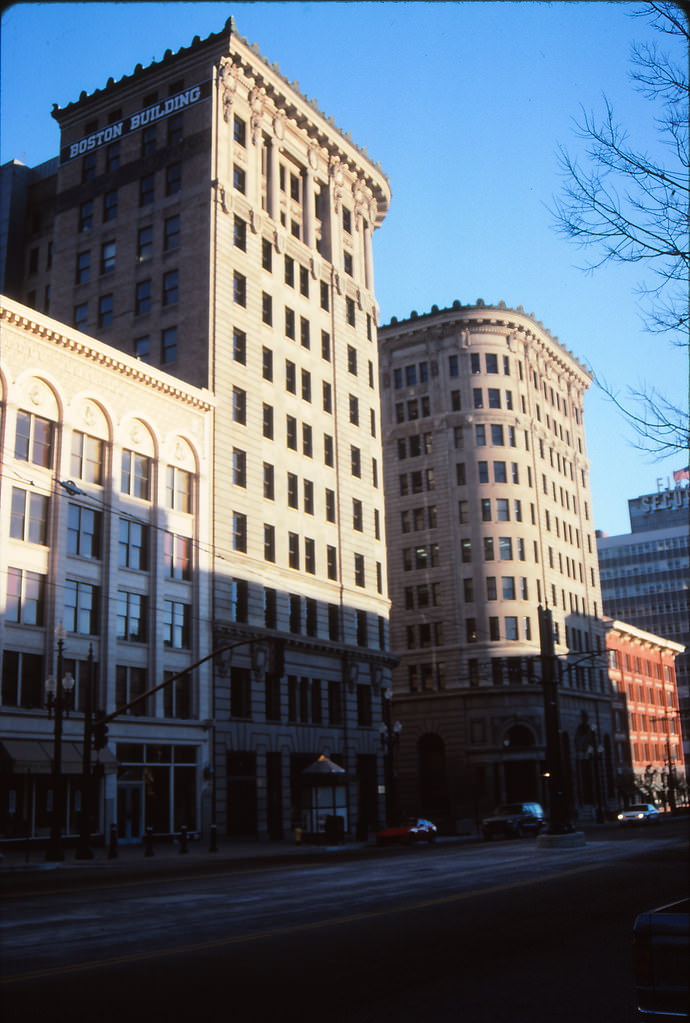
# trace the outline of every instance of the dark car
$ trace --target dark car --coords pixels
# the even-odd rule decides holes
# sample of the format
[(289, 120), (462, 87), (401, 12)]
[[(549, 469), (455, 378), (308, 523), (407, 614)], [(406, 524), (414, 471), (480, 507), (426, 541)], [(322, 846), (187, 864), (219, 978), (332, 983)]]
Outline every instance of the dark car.
[(489, 840), (495, 837), (518, 838), (528, 834), (537, 835), (544, 827), (546, 823), (543, 810), (540, 804), (536, 803), (519, 803), (500, 804), (491, 816), (484, 819), (481, 826), (482, 834), (485, 839)]
[(381, 830), (376, 834), (376, 841), (378, 845), (393, 843), (409, 844), (413, 842), (425, 841), (430, 843), (435, 840), (437, 833), (437, 828), (430, 820), (419, 818), (410, 818), (398, 825)]

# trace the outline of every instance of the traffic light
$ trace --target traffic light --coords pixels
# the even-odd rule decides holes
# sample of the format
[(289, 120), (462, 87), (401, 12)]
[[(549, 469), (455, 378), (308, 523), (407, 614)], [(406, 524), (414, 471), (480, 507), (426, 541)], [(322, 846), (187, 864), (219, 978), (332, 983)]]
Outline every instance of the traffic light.
[(106, 746), (108, 738), (108, 729), (107, 725), (103, 719), (105, 715), (103, 711), (99, 711), (93, 726), (93, 744), (95, 750), (101, 750)]

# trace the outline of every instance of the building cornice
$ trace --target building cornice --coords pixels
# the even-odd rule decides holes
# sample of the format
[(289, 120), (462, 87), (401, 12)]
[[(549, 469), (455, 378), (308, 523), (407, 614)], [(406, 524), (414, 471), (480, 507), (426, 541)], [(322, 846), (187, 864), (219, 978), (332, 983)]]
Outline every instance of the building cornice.
[(203, 412), (210, 412), (215, 406), (209, 391), (181, 386), (177, 379), (161, 371), (157, 371), (139, 360), (129, 357), (118, 350), (77, 331), (67, 332), (64, 324), (39, 315), (33, 310), (0, 295), (0, 325), (11, 326), (82, 358)]
[(603, 623), (607, 633), (616, 633), (623, 639), (635, 641), (648, 647), (670, 652), (677, 655), (683, 653), (686, 649), (685, 645), (676, 642), (645, 631), (631, 624), (617, 620), (604, 618)]
[(540, 322), (535, 320), (533, 314), (527, 314), (520, 305), (515, 309), (508, 308), (503, 301), (495, 305), (486, 305), (481, 299), (474, 305), (464, 305), (456, 299), (451, 306), (443, 309), (434, 305), (428, 313), (419, 314), (413, 311), (407, 319), (399, 320), (393, 316), (390, 323), (379, 326), (379, 341), (384, 343), (396, 337), (410, 341), (423, 338), (431, 329), (446, 334), (450, 331), (494, 332), (498, 328), (531, 349), (536, 345), (548, 350), (548, 357), (560, 364), (560, 371), (577, 376), (583, 389), (588, 387), (594, 377), (593, 373)]

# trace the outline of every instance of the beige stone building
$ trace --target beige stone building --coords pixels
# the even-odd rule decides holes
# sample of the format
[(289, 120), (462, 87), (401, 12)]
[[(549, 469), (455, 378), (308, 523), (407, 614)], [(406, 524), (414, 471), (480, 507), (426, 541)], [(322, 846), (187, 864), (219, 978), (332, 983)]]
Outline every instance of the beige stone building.
[(379, 332), (382, 403), (392, 645), (401, 658), (394, 675), (395, 713), (402, 725), (398, 755), (400, 805), (450, 822), (476, 817), (502, 800), (546, 800), (544, 706), (540, 679), (538, 605), (552, 610), (561, 683), (561, 726), (575, 804), (581, 813), (591, 813), (591, 793), (578, 784), (582, 723), (597, 730), (602, 748), (602, 788), (608, 799), (614, 795), (609, 685), (600, 627), (601, 603), (583, 423), (583, 400), (591, 375), (561, 343), (522, 309), (454, 303), (452, 307), (384, 325)]
[(54, 752), (54, 721), (47, 712), (45, 681), (58, 672), (56, 629), (64, 629), (61, 668), (74, 679), (72, 707), (63, 723), (62, 760), (66, 791), (64, 835), (75, 835), (82, 802), (82, 758), (87, 690), (92, 685), (92, 710), (109, 714), (131, 702), (131, 708), (109, 723), (107, 747), (94, 755), (98, 795), (92, 806), (91, 833), (108, 834), (114, 822), (123, 841), (140, 837), (146, 821), (161, 834), (201, 826), (211, 804), (203, 770), (208, 764), (212, 684), (209, 663), (141, 701), (136, 698), (211, 652), (211, 539), (210, 496), (212, 395), (5, 297), (0, 303), (0, 536), (2, 682), (0, 692), (0, 733), (2, 788), (0, 831), (3, 838), (42, 838), (49, 830), (54, 797), (50, 768)]
[[(54, 111), (61, 132), (60, 161), (53, 174), (45, 167), (28, 188), (22, 300), (215, 397), (210, 498), (213, 644), (241, 643), (230, 664), (217, 660), (212, 709), (214, 749), (209, 767), (215, 815), (223, 833), (283, 837), (308, 805), (301, 772), (323, 753), (347, 768), (347, 811), (337, 813), (347, 834), (374, 827), (383, 814), (383, 768), (378, 727), (390, 671), (378, 361), (371, 239), (387, 212), (390, 188), (379, 167), (235, 31), (232, 20), (220, 31)], [(284, 658), (251, 658), (259, 642), (282, 639)]]

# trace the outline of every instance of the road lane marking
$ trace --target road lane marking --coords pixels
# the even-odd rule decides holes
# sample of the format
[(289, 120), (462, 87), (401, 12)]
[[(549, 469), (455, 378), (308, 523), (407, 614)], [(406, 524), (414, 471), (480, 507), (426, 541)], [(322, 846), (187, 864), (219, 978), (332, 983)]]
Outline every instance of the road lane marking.
[(4, 985), (52, 977), (178, 955), (188, 954), (301, 933), (318, 930), (326, 927), (350, 924), (406, 912), (411, 912), (459, 902), (480, 896), (494, 894), (535, 884), (547, 880), (557, 880), (595, 869), (601, 869), (605, 864), (599, 863), (581, 866), (559, 872), (457, 893), (412, 903), (352, 914), (337, 918), (329, 918), (253, 932), (180, 946), (141, 951), (124, 955), (46, 968), (0, 977), (0, 984)]

